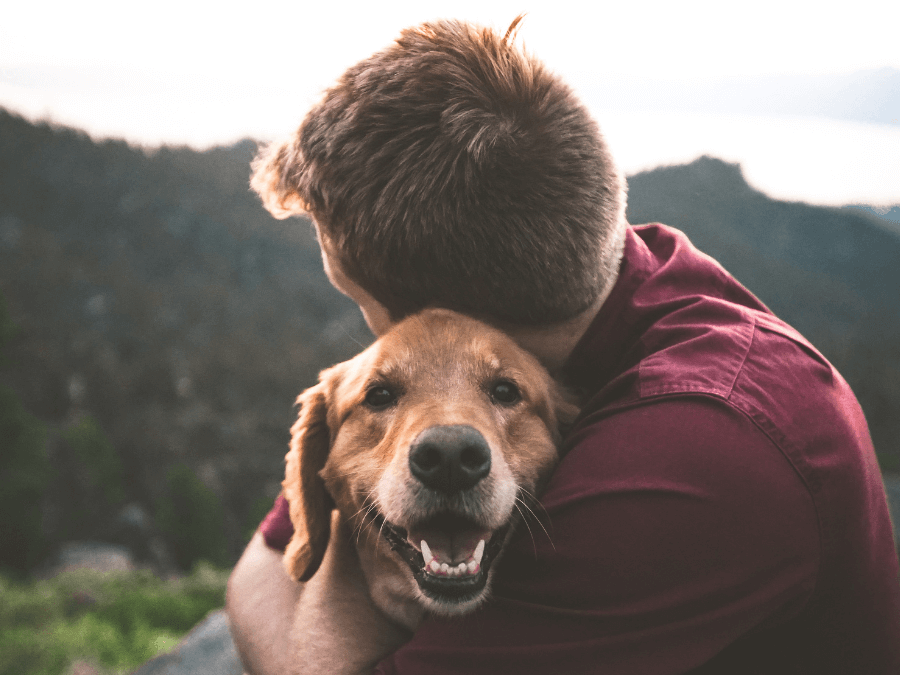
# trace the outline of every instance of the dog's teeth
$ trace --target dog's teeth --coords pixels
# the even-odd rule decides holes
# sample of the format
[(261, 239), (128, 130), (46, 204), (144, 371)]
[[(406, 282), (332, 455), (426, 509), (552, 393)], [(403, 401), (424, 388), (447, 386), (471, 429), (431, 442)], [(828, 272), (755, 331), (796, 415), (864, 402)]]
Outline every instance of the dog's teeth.
[(485, 547), (485, 540), (481, 539), (475, 549), (473, 556), (473, 561), (478, 565), (482, 564), (481, 563)]
[(472, 555), (468, 560), (452, 565), (445, 562), (442, 563), (433, 553), (424, 539), (419, 542), (424, 561), (424, 567), (425, 571), (437, 575), (441, 575), (449, 577), (457, 577), (477, 574), (480, 569), (485, 547), (485, 540), (480, 540)]
[(462, 562), (456, 565), (451, 565), (447, 563), (439, 563), (436, 558), (432, 558), (425, 566), (425, 571), (437, 575), (453, 578), (458, 577), (475, 575), (480, 569), (479, 563), (472, 559), (467, 562)]

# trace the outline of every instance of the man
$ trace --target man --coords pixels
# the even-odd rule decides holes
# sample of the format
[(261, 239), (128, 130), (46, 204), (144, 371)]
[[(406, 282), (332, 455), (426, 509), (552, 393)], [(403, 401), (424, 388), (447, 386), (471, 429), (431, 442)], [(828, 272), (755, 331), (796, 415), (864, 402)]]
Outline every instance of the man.
[[(884, 490), (863, 414), (844, 380), (815, 349), (677, 231), (659, 225), (632, 227), (625, 222), (625, 186), (594, 123), (567, 86), (514, 44), (515, 22), (506, 36), (458, 22), (437, 22), (404, 31), (395, 44), (348, 70), (306, 118), (292, 142), (272, 149), (257, 165), (254, 185), (274, 214), (310, 213), (315, 224), (331, 282), (357, 302), (376, 335), (404, 316), (431, 305), (454, 309), (497, 325), (538, 357), (557, 378), (583, 395), (584, 407), (542, 500), (551, 528), (549, 537), (518, 535), (498, 565), (491, 601), (474, 614), (456, 620), (429, 618), (411, 638), (399, 630), (368, 642), (379, 673), (634, 673), (642, 675), (764, 673), (900, 673), (900, 583)], [(228, 600), (236, 641), (253, 673), (303, 672), (290, 643), (305, 640), (288, 629), (313, 594), (329, 592), (326, 584), (301, 590), (280, 569), (280, 550), (290, 533), (283, 508), (276, 506), (233, 573)], [(334, 625), (346, 605), (335, 599)], [(374, 612), (362, 595), (358, 612)]]

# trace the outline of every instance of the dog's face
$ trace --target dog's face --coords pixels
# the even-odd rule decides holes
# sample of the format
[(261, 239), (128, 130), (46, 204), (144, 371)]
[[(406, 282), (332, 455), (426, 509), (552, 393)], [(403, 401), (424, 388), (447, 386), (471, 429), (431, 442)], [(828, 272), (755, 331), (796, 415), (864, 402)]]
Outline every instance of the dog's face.
[(400, 323), (357, 357), (323, 372), (319, 384), (300, 396), (301, 413), (294, 427), (284, 486), (296, 532), (286, 552), (286, 565), (294, 578), (309, 579), (321, 560), (329, 537), (330, 498), (355, 529), (361, 546), (376, 547), (390, 563), (386, 572), (400, 577), (425, 609), (444, 614), (458, 614), (472, 609), (486, 597), (494, 562), (505, 544), (516, 514), (525, 511), (556, 463), (560, 421), (571, 421), (576, 408), (563, 401), (558, 390), (538, 361), (503, 334), (477, 321), (446, 310), (427, 310)]

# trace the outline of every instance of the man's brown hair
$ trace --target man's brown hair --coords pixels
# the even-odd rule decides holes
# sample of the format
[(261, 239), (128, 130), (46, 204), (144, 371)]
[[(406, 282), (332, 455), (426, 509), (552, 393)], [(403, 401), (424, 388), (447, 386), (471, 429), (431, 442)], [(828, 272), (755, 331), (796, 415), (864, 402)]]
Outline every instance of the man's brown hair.
[(314, 219), (345, 274), (386, 307), (394, 321), (427, 306), (444, 307), (482, 318), (517, 325), (546, 324), (568, 319), (591, 306), (616, 276), (624, 238), (625, 185), (592, 118), (567, 85), (514, 42), (519, 16), (504, 35), (459, 21), (437, 21), (404, 30), (393, 45), (351, 67), (312, 109), (290, 141), (270, 146), (256, 159), (252, 184), (272, 213), (281, 217), (306, 211)]

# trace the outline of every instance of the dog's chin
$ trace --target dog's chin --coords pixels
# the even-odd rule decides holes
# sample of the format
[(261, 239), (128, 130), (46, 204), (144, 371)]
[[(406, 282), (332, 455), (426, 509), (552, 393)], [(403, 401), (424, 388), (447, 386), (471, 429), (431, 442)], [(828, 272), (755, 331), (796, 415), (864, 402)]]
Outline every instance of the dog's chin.
[(407, 565), (418, 588), (423, 607), (436, 614), (459, 615), (474, 610), (487, 596), (493, 563), (498, 559), (511, 526), (510, 522), (496, 530), (486, 530), (462, 516), (446, 513), (412, 525), (407, 529), (389, 522), (380, 515), (374, 515), (375, 525), (392, 549)]

